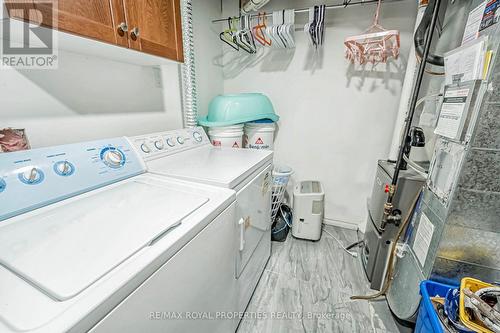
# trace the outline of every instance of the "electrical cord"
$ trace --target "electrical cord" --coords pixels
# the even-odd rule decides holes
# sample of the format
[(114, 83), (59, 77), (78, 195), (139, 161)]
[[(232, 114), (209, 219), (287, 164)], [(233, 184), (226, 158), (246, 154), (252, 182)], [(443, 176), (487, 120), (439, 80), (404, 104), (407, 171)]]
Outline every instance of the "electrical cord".
[(410, 159), (405, 155), (403, 155), (403, 158), (412, 169), (420, 175), (425, 178), (427, 178), (427, 171)]
[(415, 109), (416, 109), (429, 98), (432, 97), (440, 97), (444, 95), (441, 93), (435, 93), (437, 94), (433, 94), (427, 95), (421, 98), (417, 101), (415, 105)]
[(279, 209), (279, 212), (285, 223), (285, 225), (280, 229), (271, 233), (276, 234), (286, 229), (286, 227), (291, 228), (292, 228), (292, 221), (286, 218), (285, 214), (283, 211), (283, 205), (281, 205)]
[(350, 251), (346, 248), (340, 240), (331, 233), (329, 231), (328, 232), (324, 226), (323, 228), (322, 228), (324, 232), (337, 241), (337, 243), (341, 246), (344, 251), (350, 255), (355, 258), (357, 258), (358, 254), (356, 252)]
[(415, 109), (416, 108), (422, 104), (427, 98), (434, 97), (440, 97), (444, 94), (440, 93), (437, 93), (433, 94), (427, 95), (421, 98), (417, 101), (416, 105)]
[(396, 254), (397, 243), (407, 226), (409, 222), (413, 212), (415, 208), (419, 197), (422, 190), (420, 190), (415, 198), (412, 203), (411, 207), (406, 215), (404, 220), (400, 227), (392, 245), (389, 259), (388, 268), (386, 273), (384, 285), (382, 289), (377, 293), (371, 295), (351, 296), (350, 299), (355, 300), (369, 300), (377, 298), (386, 294), (392, 282), (393, 278), (394, 265), (394, 261)]

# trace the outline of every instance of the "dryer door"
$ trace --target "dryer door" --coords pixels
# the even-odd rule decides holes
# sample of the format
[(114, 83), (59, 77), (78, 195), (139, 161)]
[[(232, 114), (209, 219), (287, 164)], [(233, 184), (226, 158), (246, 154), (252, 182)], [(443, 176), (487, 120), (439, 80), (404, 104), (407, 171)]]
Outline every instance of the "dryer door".
[[(271, 166), (268, 166), (244, 187), (237, 193), (237, 224), (239, 244), (236, 266), (236, 277), (239, 277), (247, 264), (263, 236), (270, 233), (271, 225), (271, 184), (272, 186)], [(262, 259), (267, 261), (267, 258)]]

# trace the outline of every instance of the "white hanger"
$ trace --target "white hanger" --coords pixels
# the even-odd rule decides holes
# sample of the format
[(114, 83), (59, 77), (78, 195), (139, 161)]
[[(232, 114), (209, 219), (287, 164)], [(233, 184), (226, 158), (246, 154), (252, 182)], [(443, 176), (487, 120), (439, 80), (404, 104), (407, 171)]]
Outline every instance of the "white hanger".
[(270, 35), (273, 40), (273, 44), (272, 46), (279, 48), (286, 48), (286, 45), (284, 40), (282, 36), (280, 36), (279, 29), (283, 21), (282, 16), (282, 11), (274, 11), (273, 14), (273, 24), (271, 28), (271, 33)]
[(294, 47), (296, 46), (295, 39), (295, 9), (290, 9), (289, 12), (289, 21), (288, 30), (290, 37), (291, 35), (292, 47)]
[(320, 5), (319, 8), (319, 14), (320, 20), (318, 23), (319, 27), (320, 25), (319, 32), (319, 39), (318, 44), (322, 46), (324, 44), (325, 28), (325, 18), (326, 6), (324, 5)]
[(249, 28), (249, 15), (243, 15), (240, 19), (240, 25), (239, 29), (236, 33), (236, 42), (241, 48), (249, 53), (256, 53), (256, 48), (255, 43), (253, 39), (253, 36)]
[(282, 20), (282, 24), (280, 25), (279, 26), (278, 31), (280, 36), (284, 43), (286, 49), (290, 47), (290, 39), (287, 32), (286, 15), (286, 14), (285, 10), (282, 10), (280, 15)]
[(305, 24), (304, 29), (304, 33), (305, 33), (311, 47), (315, 45), (313, 37), (311, 33), (311, 27), (314, 22), (314, 11), (315, 11), (314, 7), (310, 7), (309, 10), (309, 22)]
[(295, 40), (294, 36), (295, 24), (294, 25), (295, 19), (295, 10), (293, 9), (289, 9), (284, 11), (284, 23), (282, 27), (282, 34), (286, 39), (288, 49), (289, 48), (294, 48), (295, 46)]

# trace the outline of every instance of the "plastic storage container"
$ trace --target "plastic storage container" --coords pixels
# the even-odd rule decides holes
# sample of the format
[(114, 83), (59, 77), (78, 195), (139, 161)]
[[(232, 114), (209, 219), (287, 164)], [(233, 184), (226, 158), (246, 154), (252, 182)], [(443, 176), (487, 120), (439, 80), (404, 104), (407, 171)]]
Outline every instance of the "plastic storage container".
[(428, 280), (426, 280), (421, 282), (420, 287), (420, 293), (422, 297), (420, 304), (416, 325), (414, 333), (440, 333), (444, 332), (442, 325), (433, 305), (430, 298), (438, 296), (444, 298), (449, 290), (452, 289), (457, 288), (457, 286), (448, 285)]
[(477, 332), (486, 333), (494, 333), (480, 322), (475, 319), (470, 317), (468, 313), (465, 310), (465, 302), (464, 300), (466, 296), (464, 295), (463, 290), (467, 288), (474, 293), (483, 288), (493, 287), (493, 285), (484, 282), (473, 278), (463, 278), (461, 281), (460, 292), (461, 290), (460, 301), (460, 305), (459, 309), (460, 319), (465, 326)]
[(322, 225), (324, 213), (324, 191), (320, 182), (316, 181), (302, 181), (297, 184), (294, 189), (293, 204), (293, 212), (292, 235), (297, 238), (318, 241), (321, 237)]
[(268, 119), (276, 123), (280, 118), (275, 113), (272, 103), (268, 97), (260, 93), (241, 93), (243, 94), (225, 95), (220, 95), (215, 97), (209, 104), (208, 115), (197, 119), (200, 125), (208, 127), (215, 127), (226, 126), (254, 121), (262, 119)]
[(243, 135), (244, 133), (242, 124), (238, 125), (229, 126), (221, 127), (213, 127), (209, 128), (208, 133), (211, 143), (215, 146), (235, 148), (243, 148)]
[(244, 146), (245, 148), (261, 150), (274, 150), (274, 140), (275, 126), (274, 122), (267, 120), (262, 121), (258, 121), (245, 124), (244, 129)]

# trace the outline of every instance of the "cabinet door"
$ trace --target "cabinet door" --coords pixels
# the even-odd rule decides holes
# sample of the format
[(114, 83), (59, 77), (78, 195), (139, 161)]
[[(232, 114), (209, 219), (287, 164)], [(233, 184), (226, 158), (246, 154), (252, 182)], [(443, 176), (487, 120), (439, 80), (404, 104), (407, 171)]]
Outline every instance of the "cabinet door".
[[(180, 0), (124, 0), (130, 37), (129, 42), (131, 48), (147, 53), (168, 58), (179, 61), (183, 61), (182, 38), (180, 7)], [(134, 33), (134, 29), (138, 29), (138, 34)]]
[(27, 11), (18, 11), (16, 1), (12, 1), (12, 5), (7, 5), (10, 16), (16, 18), (37, 23), (50, 28), (55, 28), (62, 31), (110, 43), (128, 46), (128, 44), (126, 32), (119, 33), (118, 26), (121, 22), (125, 22), (125, 16), (122, 0), (60, 0), (56, 1), (44, 0), (30, 0), (26, 2), (26, 7), (35, 10), (29, 10), (29, 16)]
[[(33, 0), (25, 0), (21, 1), (15, 0), (4, 0), (5, 8), (7, 11), (9, 17), (12, 18), (28, 22), (33, 22), (39, 24), (41, 23), (41, 15), (35, 10), (35, 6)], [(0, 7), (0, 11), (4, 9)], [(0, 5), (2, 1), (0, 0)]]

